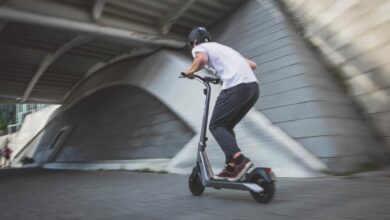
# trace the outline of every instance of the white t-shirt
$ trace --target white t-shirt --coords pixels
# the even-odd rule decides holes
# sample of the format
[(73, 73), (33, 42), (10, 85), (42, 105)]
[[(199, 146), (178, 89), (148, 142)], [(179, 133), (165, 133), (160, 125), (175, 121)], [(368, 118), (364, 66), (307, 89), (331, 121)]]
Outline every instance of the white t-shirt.
[(192, 54), (194, 58), (197, 52), (205, 52), (208, 56), (208, 63), (206, 66), (206, 68), (212, 71), (217, 77), (223, 81), (222, 89), (227, 89), (237, 85), (243, 83), (257, 82), (257, 78), (244, 57), (240, 53), (233, 49), (227, 46), (214, 42), (206, 42), (196, 46), (192, 50)]

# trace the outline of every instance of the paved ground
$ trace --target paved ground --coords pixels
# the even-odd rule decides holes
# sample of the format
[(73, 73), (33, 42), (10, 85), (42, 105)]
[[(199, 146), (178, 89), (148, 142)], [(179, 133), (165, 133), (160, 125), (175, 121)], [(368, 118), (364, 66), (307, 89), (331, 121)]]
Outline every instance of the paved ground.
[(220, 190), (209, 189), (200, 197), (192, 197), (187, 189), (187, 176), (181, 175), (139, 173), (119, 171), (62, 171), (40, 170), (0, 170), (0, 220), (37, 219), (177, 219), (304, 219), (390, 219), (390, 168), (383, 171), (367, 173), (348, 177), (334, 177), (310, 179), (296, 179), (280, 178), (277, 184), (277, 193), (275, 199), (269, 204), (256, 204), (247, 191)]

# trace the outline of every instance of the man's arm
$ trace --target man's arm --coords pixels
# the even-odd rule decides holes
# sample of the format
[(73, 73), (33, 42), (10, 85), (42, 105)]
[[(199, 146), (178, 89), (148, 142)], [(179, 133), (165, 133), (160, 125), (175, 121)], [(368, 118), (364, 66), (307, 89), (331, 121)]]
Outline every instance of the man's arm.
[(201, 52), (196, 53), (196, 54), (191, 66), (188, 70), (184, 71), (184, 72), (188, 77), (192, 78), (194, 77), (194, 73), (204, 68), (204, 67), (208, 62), (208, 57), (207, 53)]
[(253, 61), (249, 59), (246, 59), (246, 60), (248, 63), (250, 67), (253, 71), (257, 68), (257, 64)]

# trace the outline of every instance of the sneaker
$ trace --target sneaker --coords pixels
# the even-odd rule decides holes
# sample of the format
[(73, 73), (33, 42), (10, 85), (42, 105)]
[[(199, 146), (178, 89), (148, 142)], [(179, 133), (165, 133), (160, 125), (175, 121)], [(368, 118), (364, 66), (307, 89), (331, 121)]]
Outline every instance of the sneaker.
[(235, 167), (235, 173), (236, 177), (235, 178), (227, 179), (230, 181), (236, 181), (242, 177), (253, 165), (253, 164), (249, 159), (245, 157), (241, 162), (242, 163), (236, 163)]
[(234, 167), (231, 166), (226, 164), (224, 169), (218, 174), (213, 176), (213, 179), (220, 180), (228, 180), (230, 178), (234, 178)]
[(241, 163), (237, 164), (233, 167), (228, 165), (225, 166), (225, 169), (221, 170), (223, 171), (217, 175), (216, 174), (213, 178), (217, 180), (221, 180), (236, 181), (242, 177), (247, 171), (249, 168), (253, 166), (253, 164), (248, 158), (244, 158)]

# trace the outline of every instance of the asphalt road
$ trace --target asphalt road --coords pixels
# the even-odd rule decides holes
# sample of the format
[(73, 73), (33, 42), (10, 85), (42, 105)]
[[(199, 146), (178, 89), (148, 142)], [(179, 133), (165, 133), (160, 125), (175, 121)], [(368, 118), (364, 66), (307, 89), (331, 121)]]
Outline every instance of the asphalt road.
[(242, 191), (206, 189), (205, 193), (200, 197), (193, 197), (187, 187), (187, 176), (183, 175), (141, 173), (121, 171), (69, 171), (26, 169), (21, 170), (0, 170), (0, 220), (37, 219), (80, 219), (84, 220), (93, 219), (200, 219), (327, 219), (390, 219), (390, 169), (351, 176), (307, 179), (279, 178), (277, 184), (277, 190), (274, 200), (269, 204), (259, 204), (254, 201), (247, 191)]

